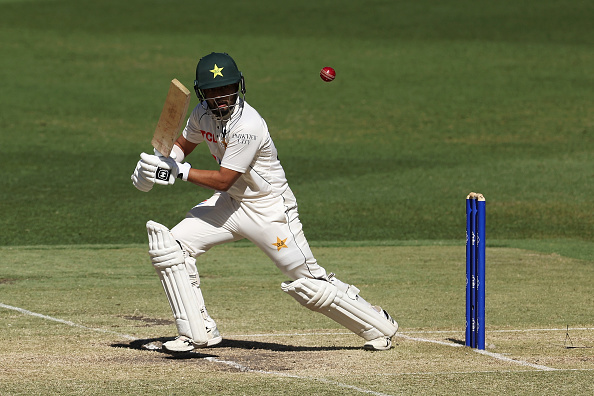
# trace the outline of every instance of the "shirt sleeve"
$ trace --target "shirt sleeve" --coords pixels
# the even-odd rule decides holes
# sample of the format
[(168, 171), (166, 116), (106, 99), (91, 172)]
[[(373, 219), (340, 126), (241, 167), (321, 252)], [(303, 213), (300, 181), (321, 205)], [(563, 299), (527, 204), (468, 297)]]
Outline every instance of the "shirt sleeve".
[(192, 143), (198, 144), (203, 142), (204, 138), (200, 127), (199, 121), (200, 117), (199, 105), (195, 107), (187, 121), (186, 125), (182, 133), (185, 139)]

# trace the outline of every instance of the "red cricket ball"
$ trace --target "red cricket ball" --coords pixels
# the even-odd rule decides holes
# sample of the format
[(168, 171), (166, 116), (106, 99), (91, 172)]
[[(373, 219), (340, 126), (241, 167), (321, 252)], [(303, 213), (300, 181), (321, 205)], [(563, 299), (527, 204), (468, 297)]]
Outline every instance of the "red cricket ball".
[(321, 69), (320, 74), (321, 79), (326, 82), (330, 82), (334, 80), (336, 75), (336, 74), (335, 70), (331, 67), (325, 67)]

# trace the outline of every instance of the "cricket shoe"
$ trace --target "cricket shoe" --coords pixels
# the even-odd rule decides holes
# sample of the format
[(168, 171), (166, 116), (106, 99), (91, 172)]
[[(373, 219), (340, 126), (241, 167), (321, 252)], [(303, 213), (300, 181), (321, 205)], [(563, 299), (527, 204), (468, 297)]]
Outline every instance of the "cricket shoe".
[(392, 348), (392, 346), (391, 337), (378, 337), (378, 338), (368, 341), (364, 344), (363, 348), (367, 350), (388, 350)]
[[(368, 341), (364, 344), (363, 348), (367, 350), (388, 350), (392, 348), (392, 344), (391, 340), (392, 336), (388, 337), (386, 336), (382, 336)], [(373, 306), (373, 308), (394, 325), (396, 329), (395, 333), (398, 328), (398, 323), (383, 309), (377, 306)]]
[(208, 340), (206, 344), (195, 344), (192, 339), (186, 336), (178, 336), (173, 340), (163, 343), (163, 349), (170, 352), (189, 352), (197, 348), (204, 348), (213, 346), (221, 343), (222, 339), (218, 330), (216, 326), (212, 328), (207, 328), (207, 336)]

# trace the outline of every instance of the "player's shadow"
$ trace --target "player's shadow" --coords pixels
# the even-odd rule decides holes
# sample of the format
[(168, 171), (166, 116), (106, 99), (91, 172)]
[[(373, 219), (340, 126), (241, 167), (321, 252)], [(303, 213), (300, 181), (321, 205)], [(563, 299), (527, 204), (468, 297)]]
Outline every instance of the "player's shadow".
[(212, 357), (215, 358), (219, 356), (213, 354), (192, 352), (180, 353), (171, 353), (162, 349), (161, 344), (172, 339), (169, 337), (160, 337), (162, 338), (140, 339), (134, 340), (128, 343), (119, 343), (111, 344), (111, 347), (118, 348), (125, 348), (138, 350), (149, 351), (165, 354), (168, 359), (191, 359)]
[[(261, 350), (277, 352), (297, 352), (320, 351), (355, 350), (360, 349), (360, 347), (346, 346), (296, 346), (277, 343), (253, 341), (225, 339), (218, 345), (204, 349), (197, 349), (191, 352), (173, 354), (163, 350), (161, 347), (162, 343), (172, 339), (168, 337), (163, 337), (159, 338), (143, 339), (134, 340), (128, 343), (117, 343), (110, 345), (115, 348), (126, 348), (140, 350), (148, 350), (166, 354), (175, 359), (183, 359), (213, 357), (218, 357), (212, 353), (221, 348), (228, 348), (252, 350), (256, 351)], [(201, 353), (207, 351), (211, 353)]]
[(325, 351), (348, 350), (362, 349), (360, 347), (346, 346), (298, 346), (275, 343), (254, 341), (224, 339), (218, 347), (224, 347), (240, 349), (259, 350), (264, 350), (280, 352), (291, 352), (314, 351)]

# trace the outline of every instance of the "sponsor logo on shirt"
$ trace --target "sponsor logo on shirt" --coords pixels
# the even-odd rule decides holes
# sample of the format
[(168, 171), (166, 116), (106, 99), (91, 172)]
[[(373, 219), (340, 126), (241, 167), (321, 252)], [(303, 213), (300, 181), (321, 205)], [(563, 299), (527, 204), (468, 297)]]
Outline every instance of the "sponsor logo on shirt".
[(212, 132), (208, 132), (203, 130), (200, 130), (201, 133), (205, 140), (209, 141), (210, 142), (217, 142), (216, 136)]
[(239, 133), (232, 135), (232, 139), (233, 138), (237, 139), (238, 143), (241, 144), (250, 144), (251, 141), (255, 141), (257, 139), (256, 135), (247, 134), (243, 133)]

